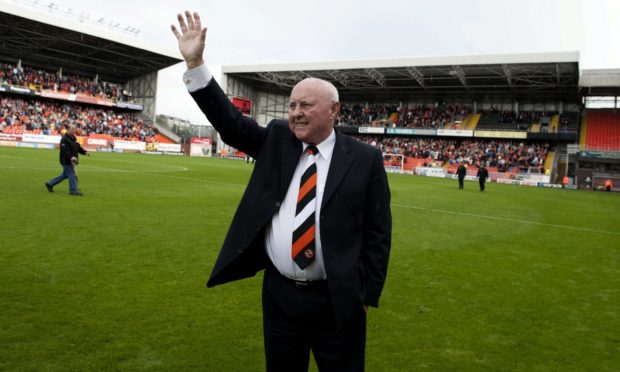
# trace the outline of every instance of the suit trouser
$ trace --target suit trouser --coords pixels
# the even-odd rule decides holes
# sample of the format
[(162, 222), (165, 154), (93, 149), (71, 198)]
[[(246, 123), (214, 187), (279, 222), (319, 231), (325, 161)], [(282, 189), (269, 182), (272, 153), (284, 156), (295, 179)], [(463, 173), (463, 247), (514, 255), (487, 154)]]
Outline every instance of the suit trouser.
[(296, 286), (294, 282), (284, 277), (274, 268), (268, 268), (265, 272), (263, 287), (263, 315), (265, 350), (267, 371), (308, 371), (309, 355), (311, 349), (320, 372), (321, 371), (364, 371), (364, 365), (366, 326), (366, 315), (360, 303), (359, 313), (354, 316), (355, 320), (339, 329), (337, 327), (326, 281), (319, 284), (306, 287)]

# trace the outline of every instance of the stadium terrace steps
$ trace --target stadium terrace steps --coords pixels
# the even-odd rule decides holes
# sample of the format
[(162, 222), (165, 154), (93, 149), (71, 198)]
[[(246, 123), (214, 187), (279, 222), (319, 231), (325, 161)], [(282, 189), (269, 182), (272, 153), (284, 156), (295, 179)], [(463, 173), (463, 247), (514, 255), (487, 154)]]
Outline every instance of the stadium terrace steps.
[(550, 120), (549, 130), (551, 133), (555, 133), (558, 131), (560, 119), (560, 115), (555, 114), (554, 116), (553, 114), (551, 121)]
[(548, 151), (544, 163), (544, 168), (545, 170), (552, 169), (554, 163), (555, 157), (555, 151)]
[(579, 141), (580, 148), (586, 148), (587, 142), (587, 132), (588, 124), (587, 115), (584, 115), (582, 119), (580, 132)]
[(463, 122), (463, 129), (470, 130), (475, 130), (477, 126), (481, 116), (480, 112), (476, 114), (472, 114), (467, 116)]
[(174, 141), (162, 134), (155, 134), (154, 139), (160, 143), (164, 143), (173, 144), (177, 142), (174, 142)]

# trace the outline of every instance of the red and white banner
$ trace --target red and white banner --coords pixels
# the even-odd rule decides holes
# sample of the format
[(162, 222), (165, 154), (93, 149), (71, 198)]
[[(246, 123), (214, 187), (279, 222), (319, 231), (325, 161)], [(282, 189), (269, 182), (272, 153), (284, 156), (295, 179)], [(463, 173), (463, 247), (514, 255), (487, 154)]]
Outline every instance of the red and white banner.
[(22, 135), (20, 134), (10, 134), (0, 133), (0, 140), (7, 141), (15, 141), (17, 142), (22, 140)]
[(83, 142), (86, 146), (99, 147), (107, 147), (108, 145), (108, 140), (104, 138), (97, 138), (83, 137)]
[(212, 142), (211, 138), (191, 138), (190, 156), (211, 156)]

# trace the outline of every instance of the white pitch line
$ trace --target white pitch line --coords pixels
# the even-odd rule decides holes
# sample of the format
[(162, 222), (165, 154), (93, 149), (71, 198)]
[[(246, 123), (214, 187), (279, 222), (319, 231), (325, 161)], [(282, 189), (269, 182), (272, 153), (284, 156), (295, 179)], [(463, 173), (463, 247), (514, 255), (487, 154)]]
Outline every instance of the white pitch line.
[(423, 210), (438, 213), (450, 214), (471, 217), (494, 220), (520, 223), (544, 226), (555, 228), (561, 228), (571, 230), (587, 232), (610, 234), (611, 235), (620, 235), (620, 232), (592, 229), (569, 225), (553, 224), (530, 221), (510, 218), (490, 216), (475, 214), (459, 212), (447, 210), (429, 208), (410, 206), (411, 205), (392, 204), (392, 206), (403, 208)]
[(171, 173), (184, 172), (189, 171), (187, 167), (179, 166), (173, 165), (175, 166), (168, 166), (171, 168), (177, 168), (175, 169), (171, 169), (163, 170), (165, 169), (157, 170), (159, 169), (147, 170), (129, 170), (113, 168), (106, 167), (102, 167), (84, 164), (79, 167), (83, 169), (85, 168), (89, 171), (95, 172), (114, 173), (150, 174), (153, 173)]
[[(79, 169), (83, 170), (88, 173), (119, 173), (142, 174), (165, 173), (171, 173), (188, 172), (188, 167), (178, 166), (174, 165), (167, 169), (138, 170), (129, 170), (89, 165), (83, 164), (85, 165), (79, 165)], [(43, 170), (47, 171), (54, 170), (58, 170), (58, 166), (50, 167), (27, 167), (4, 165), (0, 165), (0, 169), (12, 169), (29, 171), (32, 170)]]

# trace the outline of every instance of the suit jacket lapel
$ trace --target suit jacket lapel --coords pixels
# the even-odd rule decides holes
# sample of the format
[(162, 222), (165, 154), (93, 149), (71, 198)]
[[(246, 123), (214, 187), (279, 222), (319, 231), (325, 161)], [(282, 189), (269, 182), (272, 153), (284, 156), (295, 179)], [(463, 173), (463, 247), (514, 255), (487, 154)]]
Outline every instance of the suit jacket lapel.
[(353, 162), (353, 157), (350, 152), (342, 134), (336, 132), (336, 140), (328, 173), (321, 205), (321, 210), (325, 206), (340, 184)]
[(292, 133), (289, 133), (287, 138), (288, 139), (282, 142), (281, 157), (280, 191), (279, 196), (279, 201), (283, 201), (290, 184), (302, 151), (302, 145), (300, 141), (296, 139)]

